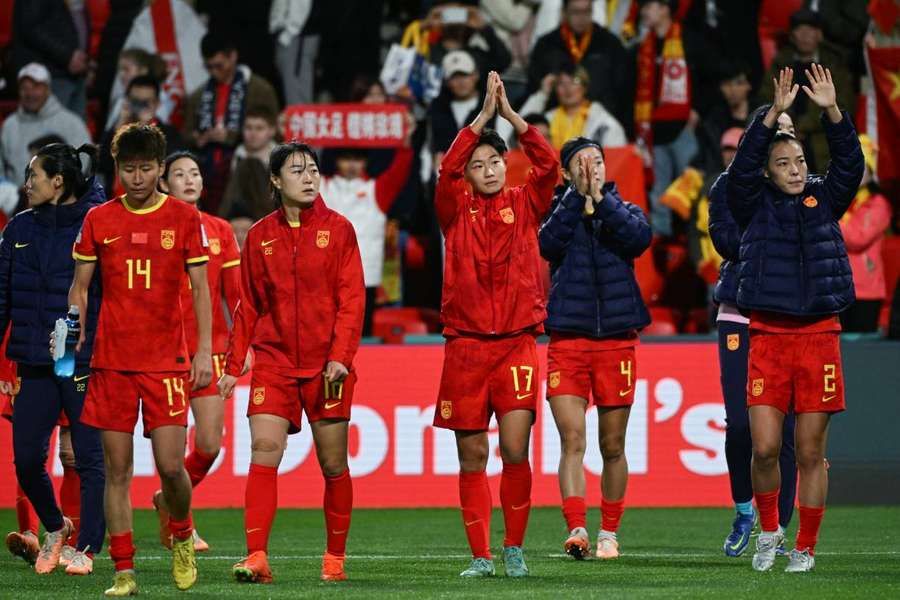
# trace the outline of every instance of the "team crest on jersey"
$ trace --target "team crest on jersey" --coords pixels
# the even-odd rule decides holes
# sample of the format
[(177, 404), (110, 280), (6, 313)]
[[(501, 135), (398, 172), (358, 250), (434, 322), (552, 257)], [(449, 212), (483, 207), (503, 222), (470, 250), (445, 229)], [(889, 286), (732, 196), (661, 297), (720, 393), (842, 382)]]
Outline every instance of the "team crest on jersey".
[(739, 334), (729, 334), (727, 337), (727, 349), (730, 351), (734, 351), (738, 349), (740, 344), (740, 338)]
[(209, 249), (211, 254), (215, 255), (219, 255), (221, 252), (221, 245), (220, 240), (212, 237), (209, 241)]
[(163, 249), (170, 250), (175, 246), (175, 230), (161, 230), (161, 245)]
[(265, 400), (265, 387), (257, 387), (253, 389), (252, 400), (253, 404), (258, 406), (263, 404)]
[(762, 395), (764, 388), (764, 378), (752, 379), (751, 392), (754, 397), (758, 397)]
[(549, 374), (548, 382), (548, 386), (552, 389), (556, 388), (560, 385), (561, 379), (561, 374), (559, 371), (555, 371)]
[(316, 244), (318, 248), (325, 248), (329, 245), (330, 237), (330, 230), (318, 230), (316, 238)]
[(441, 417), (444, 419), (450, 419), (452, 415), (452, 402), (448, 400), (441, 400)]
[(508, 224), (512, 224), (515, 220), (515, 216), (512, 208), (508, 207), (500, 209), (499, 213), (504, 223)]
[(813, 196), (807, 196), (803, 201), (804, 206), (805, 206), (809, 208), (813, 208), (817, 206), (818, 204), (817, 199)]

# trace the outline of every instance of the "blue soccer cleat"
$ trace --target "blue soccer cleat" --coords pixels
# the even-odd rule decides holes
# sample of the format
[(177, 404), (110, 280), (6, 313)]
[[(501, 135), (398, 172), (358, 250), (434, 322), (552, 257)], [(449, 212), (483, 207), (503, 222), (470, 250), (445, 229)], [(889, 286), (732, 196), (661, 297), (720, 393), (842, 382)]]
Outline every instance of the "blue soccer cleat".
[(726, 539), (723, 546), (725, 555), (731, 557), (738, 557), (742, 555), (748, 547), (756, 518), (755, 510), (753, 514), (749, 515), (738, 513), (732, 525), (732, 530)]

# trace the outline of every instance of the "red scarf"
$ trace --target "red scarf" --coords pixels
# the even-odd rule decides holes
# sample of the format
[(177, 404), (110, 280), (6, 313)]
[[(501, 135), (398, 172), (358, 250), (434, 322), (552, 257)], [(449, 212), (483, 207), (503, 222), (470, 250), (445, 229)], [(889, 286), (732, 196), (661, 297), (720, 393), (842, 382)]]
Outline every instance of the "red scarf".
[(575, 65), (579, 65), (591, 43), (593, 29), (593, 25), (581, 36), (581, 40), (577, 39), (575, 34), (565, 21), (560, 27), (560, 33), (568, 51)]
[(168, 76), (161, 86), (175, 102), (175, 107), (169, 120), (172, 125), (180, 127), (183, 121), (183, 108), (186, 96), (186, 89), (182, 63), (176, 39), (176, 30), (172, 11), (171, 0), (154, 0), (150, 6), (151, 15), (157, 52), (166, 63)]
[(635, 121), (638, 135), (643, 139), (648, 148), (652, 148), (652, 121), (688, 121), (691, 109), (691, 83), (686, 61), (681, 35), (681, 23), (674, 22), (669, 29), (663, 42), (661, 74), (657, 76), (656, 46), (657, 40), (653, 31), (648, 32), (638, 51), (638, 76), (635, 107)]

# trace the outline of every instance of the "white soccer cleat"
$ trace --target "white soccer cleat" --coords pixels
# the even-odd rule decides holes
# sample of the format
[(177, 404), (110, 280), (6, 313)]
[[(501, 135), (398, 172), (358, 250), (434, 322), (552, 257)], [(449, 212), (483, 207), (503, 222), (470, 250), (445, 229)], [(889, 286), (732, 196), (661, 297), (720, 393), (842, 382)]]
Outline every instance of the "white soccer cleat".
[(783, 542), (784, 536), (784, 530), (780, 527), (774, 532), (761, 532), (757, 538), (756, 545), (756, 552), (752, 558), (752, 565), (754, 570), (759, 571), (769, 571), (775, 563), (777, 547)]
[(619, 547), (617, 539), (615, 535), (607, 532), (601, 532), (597, 537), (596, 557), (601, 560), (611, 560), (619, 557)]
[(810, 555), (808, 550), (799, 551), (795, 549), (792, 549), (789, 555), (789, 562), (784, 572), (791, 573), (808, 572), (814, 570), (815, 564), (814, 556)]

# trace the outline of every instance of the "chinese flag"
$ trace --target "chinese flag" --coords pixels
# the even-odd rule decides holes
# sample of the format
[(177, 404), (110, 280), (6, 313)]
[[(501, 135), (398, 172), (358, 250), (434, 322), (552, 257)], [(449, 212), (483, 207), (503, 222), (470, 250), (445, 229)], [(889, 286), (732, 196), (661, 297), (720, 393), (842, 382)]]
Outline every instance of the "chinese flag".
[(900, 14), (900, 7), (897, 0), (870, 0), (867, 10), (870, 16), (881, 31), (886, 34), (892, 30)]
[(870, 131), (878, 145), (878, 177), (880, 181), (896, 180), (900, 179), (900, 150), (897, 146), (897, 140), (900, 140), (900, 47), (867, 48), (870, 75), (875, 101), (875, 127)]

